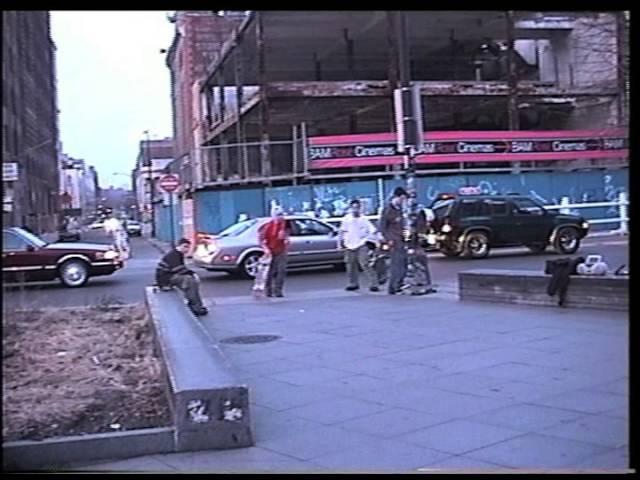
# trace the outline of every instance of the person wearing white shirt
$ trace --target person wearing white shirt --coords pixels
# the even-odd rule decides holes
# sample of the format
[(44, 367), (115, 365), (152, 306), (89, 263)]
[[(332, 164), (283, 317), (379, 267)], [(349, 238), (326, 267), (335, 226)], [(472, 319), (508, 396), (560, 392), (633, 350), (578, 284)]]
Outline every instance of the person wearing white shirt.
[(359, 289), (359, 265), (368, 278), (370, 286), (369, 290), (375, 292), (379, 291), (377, 274), (373, 268), (369, 265), (368, 256), (368, 247), (367, 243), (375, 242), (376, 229), (372, 223), (361, 214), (361, 204), (359, 200), (355, 199), (350, 202), (350, 212), (346, 214), (341, 223), (338, 236), (339, 246), (345, 250), (345, 262), (347, 271), (348, 281), (347, 291), (354, 291)]

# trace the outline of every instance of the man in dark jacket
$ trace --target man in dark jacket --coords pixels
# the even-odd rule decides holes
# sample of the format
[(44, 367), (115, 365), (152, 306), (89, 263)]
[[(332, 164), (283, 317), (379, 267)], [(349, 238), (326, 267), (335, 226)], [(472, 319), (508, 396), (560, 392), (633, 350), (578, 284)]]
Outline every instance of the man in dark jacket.
[(176, 247), (163, 256), (158, 265), (156, 272), (156, 283), (162, 288), (178, 287), (184, 294), (188, 302), (189, 307), (195, 315), (200, 316), (205, 315), (209, 312), (204, 306), (200, 296), (197, 275), (185, 266), (184, 261), (184, 256), (190, 249), (191, 243), (188, 239), (182, 238), (178, 242)]
[(389, 204), (384, 208), (380, 223), (380, 230), (385, 242), (390, 246), (390, 276), (388, 288), (388, 294), (395, 294), (399, 292), (402, 286), (403, 280), (407, 271), (407, 253), (405, 248), (403, 206), (408, 199), (408, 195), (405, 189), (401, 187), (397, 187), (394, 192)]

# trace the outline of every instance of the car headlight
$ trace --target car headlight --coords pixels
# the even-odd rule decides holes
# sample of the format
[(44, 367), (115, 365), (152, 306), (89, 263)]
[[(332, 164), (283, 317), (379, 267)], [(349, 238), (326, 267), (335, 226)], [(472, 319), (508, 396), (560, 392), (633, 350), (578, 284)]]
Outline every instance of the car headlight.
[(451, 225), (447, 224), (446, 224), (442, 226), (441, 231), (444, 233), (448, 233), (452, 231), (452, 229)]
[(108, 260), (112, 260), (118, 258), (118, 252), (117, 252), (113, 250), (107, 250), (109, 251), (101, 252), (97, 252), (95, 256), (97, 257), (95, 258), (99, 260), (103, 259)]
[(590, 226), (588, 222), (587, 221), (583, 221), (581, 225), (584, 230), (589, 229), (589, 225)]

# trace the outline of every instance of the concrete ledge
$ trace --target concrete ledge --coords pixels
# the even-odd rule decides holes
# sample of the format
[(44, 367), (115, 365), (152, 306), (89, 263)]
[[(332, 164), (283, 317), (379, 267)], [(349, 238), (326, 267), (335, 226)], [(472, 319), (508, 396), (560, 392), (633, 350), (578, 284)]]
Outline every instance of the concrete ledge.
[[(537, 271), (521, 270), (478, 269), (458, 273), (459, 300), (469, 300), (523, 304), (549, 306), (557, 306), (558, 297), (547, 295), (547, 286), (552, 276)], [(569, 284), (565, 303), (566, 307), (599, 309), (623, 311), (628, 310), (628, 277), (609, 275), (600, 277), (576, 276), (571, 276)]]
[(40, 441), (20, 441), (3, 443), (3, 471), (42, 470), (56, 470), (73, 463), (120, 459), (153, 454), (168, 453), (174, 452), (174, 427), (163, 427), (119, 432), (82, 435), (48, 439)]
[(167, 380), (167, 391), (175, 429), (175, 450), (183, 451), (245, 447), (255, 445), (249, 406), (249, 387), (236, 380), (230, 363), (220, 348), (185, 304), (181, 293), (175, 290), (164, 292), (153, 287), (146, 287), (145, 298), (154, 329), (156, 350), (163, 360), (164, 373)]

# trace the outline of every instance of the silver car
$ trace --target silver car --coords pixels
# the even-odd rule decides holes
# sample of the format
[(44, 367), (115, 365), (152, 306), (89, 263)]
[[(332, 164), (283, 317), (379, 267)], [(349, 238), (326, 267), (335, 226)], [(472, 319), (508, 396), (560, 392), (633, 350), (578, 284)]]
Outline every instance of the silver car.
[[(193, 255), (193, 265), (209, 270), (236, 273), (250, 280), (255, 277), (259, 258), (264, 253), (258, 241), (258, 229), (270, 219), (266, 217), (242, 221), (231, 226), (216, 235), (200, 235)], [(316, 219), (301, 215), (299, 216), (284, 216), (291, 229), (290, 243), (288, 253), (288, 267), (335, 265), (340, 268), (344, 265), (343, 252), (338, 249), (337, 228)]]

